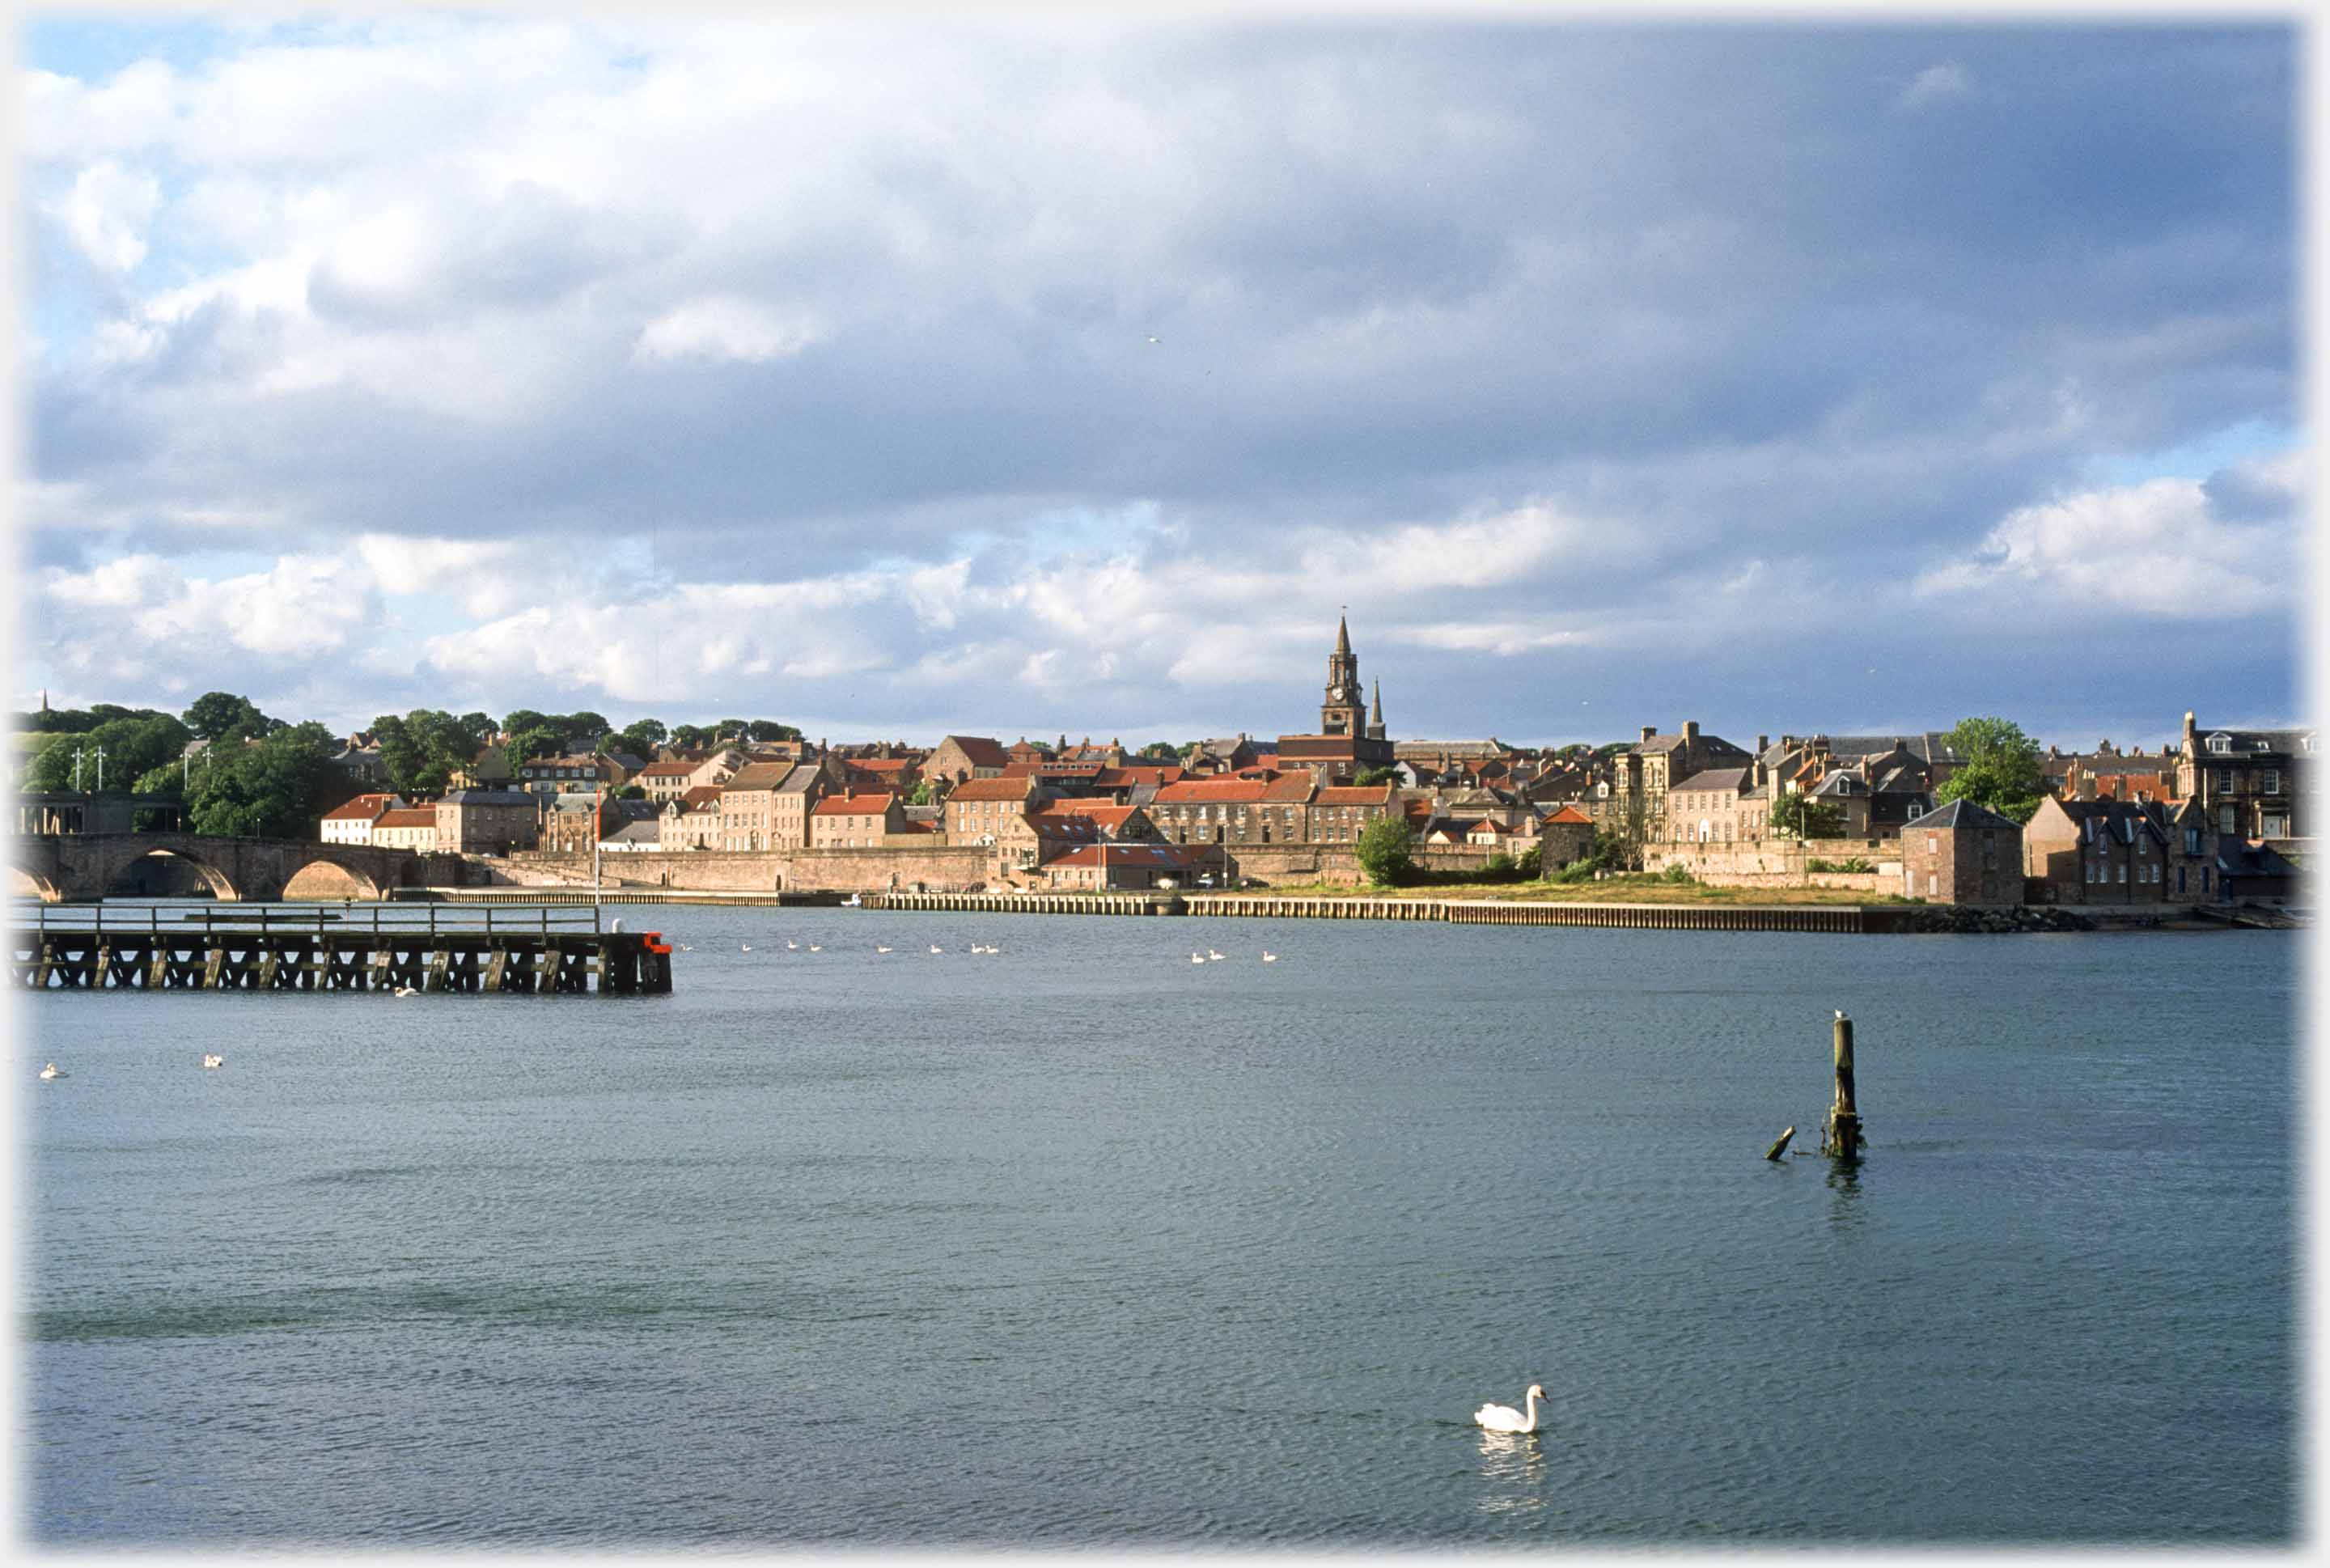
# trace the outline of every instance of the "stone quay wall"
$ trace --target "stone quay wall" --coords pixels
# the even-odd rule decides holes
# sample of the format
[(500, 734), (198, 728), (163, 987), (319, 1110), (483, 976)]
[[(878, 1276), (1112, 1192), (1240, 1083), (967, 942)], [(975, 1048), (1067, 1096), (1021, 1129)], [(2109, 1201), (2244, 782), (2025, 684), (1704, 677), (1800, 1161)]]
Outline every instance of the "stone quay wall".
[[(1731, 844), (1654, 843), (1644, 846), (1644, 870), (1655, 873), (1678, 864), (1706, 886), (1750, 888), (1817, 888), (1883, 894), (1901, 890), (1902, 862), (1898, 841), (1857, 838), (1801, 841), (1787, 840)], [(1870, 863), (1874, 870), (1865, 872), (1814, 872), (1806, 868), (1814, 859), (1835, 864), (1857, 859)]]

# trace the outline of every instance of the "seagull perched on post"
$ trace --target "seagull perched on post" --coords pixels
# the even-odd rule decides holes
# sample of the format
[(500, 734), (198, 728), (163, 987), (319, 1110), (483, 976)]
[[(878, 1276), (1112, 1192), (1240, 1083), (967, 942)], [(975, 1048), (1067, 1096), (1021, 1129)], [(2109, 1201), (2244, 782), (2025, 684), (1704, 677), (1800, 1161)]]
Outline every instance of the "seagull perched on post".
[(1834, 1017), (1836, 1021), (1841, 1022), (1846, 1021), (1846, 1015), (1841, 1009), (1834, 1011)]

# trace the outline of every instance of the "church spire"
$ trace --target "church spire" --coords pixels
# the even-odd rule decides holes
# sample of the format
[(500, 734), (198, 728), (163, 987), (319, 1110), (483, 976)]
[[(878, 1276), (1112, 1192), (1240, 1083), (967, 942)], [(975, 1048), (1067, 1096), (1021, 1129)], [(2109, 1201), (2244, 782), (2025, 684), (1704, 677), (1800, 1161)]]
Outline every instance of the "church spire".
[(1351, 653), (1346, 619), (1339, 614), (1339, 628), (1335, 651), (1336, 655), (1348, 658)]
[(1373, 739), (1383, 739), (1387, 737), (1380, 692), (1379, 679), (1373, 682), (1371, 708), (1368, 727), (1368, 737)]

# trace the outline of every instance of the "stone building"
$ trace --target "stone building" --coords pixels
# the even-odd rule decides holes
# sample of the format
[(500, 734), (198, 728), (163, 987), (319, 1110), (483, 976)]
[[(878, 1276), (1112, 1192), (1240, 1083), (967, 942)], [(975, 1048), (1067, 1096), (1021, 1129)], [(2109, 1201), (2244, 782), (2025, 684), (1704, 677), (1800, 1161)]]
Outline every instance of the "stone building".
[(789, 848), (807, 845), (810, 836), (810, 817), (816, 805), (835, 790), (832, 778), (821, 764), (797, 764), (770, 796), (770, 830), (772, 846)]
[(542, 803), (538, 796), (522, 790), (458, 790), (448, 793), (435, 804), (437, 848), (445, 851), (470, 854), (500, 855), (534, 849), (540, 839)]
[(2245, 840), (2277, 840), (2306, 837), (2311, 833), (2311, 796), (2315, 787), (2316, 732), (2303, 729), (2200, 731), (2193, 712), (2184, 714), (2182, 746), (2177, 759), (2177, 796), (2200, 803), (2221, 838)]
[(405, 805), (401, 797), (393, 794), (364, 794), (324, 814), (320, 820), (321, 842), (365, 846), (371, 843), (374, 823), (384, 812)]
[(2022, 829), (2012, 820), (1960, 799), (1925, 814), (1900, 832), (1903, 895), (1913, 898), (1973, 907), (2011, 907), (2023, 902), (2024, 877)]
[(800, 765), (787, 761), (749, 763), (734, 773), (721, 789), (720, 848), (733, 851), (761, 851), (790, 845), (779, 837), (776, 796), (780, 788)]
[(1245, 845), (1296, 844), (1311, 841), (1308, 806), (1315, 786), (1307, 772), (1264, 779), (1234, 777), (1182, 780), (1159, 788), (1147, 805), (1149, 817), (1169, 841)]
[(433, 852), (438, 849), (438, 813), (434, 806), (393, 808), (384, 812), (370, 825), (370, 842), (374, 847)]
[[(2036, 896), (2057, 904), (2159, 904), (2176, 900), (2177, 878), (2169, 828), (2142, 803), (2113, 800), (2070, 801), (2044, 799), (2022, 831), (2022, 871)], [(2196, 843), (2195, 861), (2214, 846)], [(1925, 829), (1923, 818), (1904, 836), (1912, 837)]]
[(835, 794), (819, 801), (809, 814), (810, 848), (882, 848), (889, 835), (906, 832), (906, 819), (898, 795), (887, 792), (865, 794)]
[(1018, 775), (973, 778), (958, 784), (944, 802), (942, 830), (950, 844), (978, 844), (990, 835), (1007, 835), (1037, 803), (1052, 798), (1053, 792), (1042, 785), (1031, 773)]
[(1006, 749), (994, 738), (948, 735), (933, 751), (923, 766), (923, 777), (956, 785), (971, 779), (999, 777), (1011, 759)]
[(1274, 765), (1282, 771), (1308, 770), (1321, 785), (1349, 785), (1362, 773), (1392, 765), (1397, 760), (1393, 744), (1385, 736), (1379, 689), (1371, 717), (1364, 703), (1357, 658), (1351, 650), (1346, 621), (1339, 618), (1337, 641), (1331, 656), (1317, 734), (1279, 736)]

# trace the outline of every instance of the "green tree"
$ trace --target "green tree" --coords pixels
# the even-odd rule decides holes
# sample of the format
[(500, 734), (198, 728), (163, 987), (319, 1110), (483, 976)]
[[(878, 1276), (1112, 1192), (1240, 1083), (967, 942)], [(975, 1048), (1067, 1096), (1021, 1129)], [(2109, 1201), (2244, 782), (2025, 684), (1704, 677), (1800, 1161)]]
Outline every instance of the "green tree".
[(674, 745), (685, 748), (693, 749), (704, 745), (707, 737), (706, 731), (697, 726), (684, 724), (673, 727), (668, 736)]
[(200, 697), (185, 710), (182, 720), (194, 736), (214, 743), (232, 736), (255, 736), (266, 733), (271, 721), (245, 697), (213, 690)]
[(1355, 852), (1361, 867), (1377, 886), (1393, 886), (1408, 875), (1412, 865), (1411, 837), (1407, 822), (1400, 816), (1386, 816), (1378, 818), (1363, 830), (1355, 844)]
[(477, 746), (482, 746), (490, 742), (492, 736), (498, 732), (498, 726), (491, 716), (481, 711), (473, 711), (461, 715), (457, 722), (460, 730), (470, 737)]
[(1543, 849), (1541, 844), (1532, 844), (1520, 855), (1517, 863), (1517, 870), (1523, 878), (1532, 879), (1539, 879), (1543, 873)]
[(932, 781), (927, 777), (919, 780), (906, 799), (906, 803), (917, 806), (926, 806), (936, 803), (940, 797), (936, 794)]
[(1356, 785), (1361, 787), (1371, 787), (1388, 782), (1396, 782), (1399, 775), (1395, 766), (1382, 766), (1363, 771), (1353, 780)]
[(186, 796), (187, 825), (198, 835), (315, 838), (326, 795), (337, 790), (340, 783), (329, 760), (336, 747), (335, 736), (318, 723), (287, 726), (252, 746), (234, 745), (223, 749), (214, 761), (195, 766)]
[(522, 708), (511, 711), (503, 717), (501, 730), (513, 736), (522, 731), (550, 726), (557, 722), (554, 717), (534, 710)]
[(752, 739), (762, 742), (791, 740), (801, 738), (801, 732), (794, 727), (765, 719), (755, 719), (746, 727)]
[(595, 743), (602, 736), (614, 733), (611, 725), (602, 715), (592, 710), (579, 710), (552, 722), (561, 728), (564, 736)]
[(1994, 716), (1963, 718), (1945, 738), (1960, 761), (1956, 768), (1933, 793), (1937, 804), (1962, 799), (2021, 823), (2026, 822), (2047, 796), (2046, 781), (2037, 743), (2013, 722)]
[(1775, 795), (1766, 819), (1773, 831), (1785, 836), (1804, 839), (1840, 837), (1844, 829), (1844, 813), (1841, 804), (1831, 801), (1817, 801), (1802, 791), (1784, 791)]
[(661, 722), (651, 717), (644, 717), (625, 727), (619, 735), (629, 749), (643, 756), (651, 756), (658, 746), (668, 738), (669, 732)]
[(90, 791), (98, 788), (101, 749), (103, 783), (109, 791), (128, 789), (136, 780), (166, 764), (177, 764), (193, 735), (181, 721), (166, 714), (130, 715), (124, 709), (124, 716), (109, 719), (86, 731), (58, 734), (29, 759), (23, 775), (23, 788), (34, 794), (74, 789), (74, 753), (81, 753), (80, 788)]
[(551, 724), (542, 724), (513, 734), (507, 748), (507, 764), (514, 774), (526, 762), (541, 757), (559, 755), (564, 737), (562, 729)]
[(1170, 741), (1158, 740), (1148, 743), (1135, 755), (1143, 757), (1152, 758), (1168, 765), (1175, 764), (1181, 755), (1179, 750)]
[(401, 794), (428, 796), (442, 793), (449, 786), (453, 774), (469, 766), (479, 746), (468, 715), (459, 718), (440, 710), (421, 708), (402, 716), (377, 716), (372, 727), (392, 787)]

